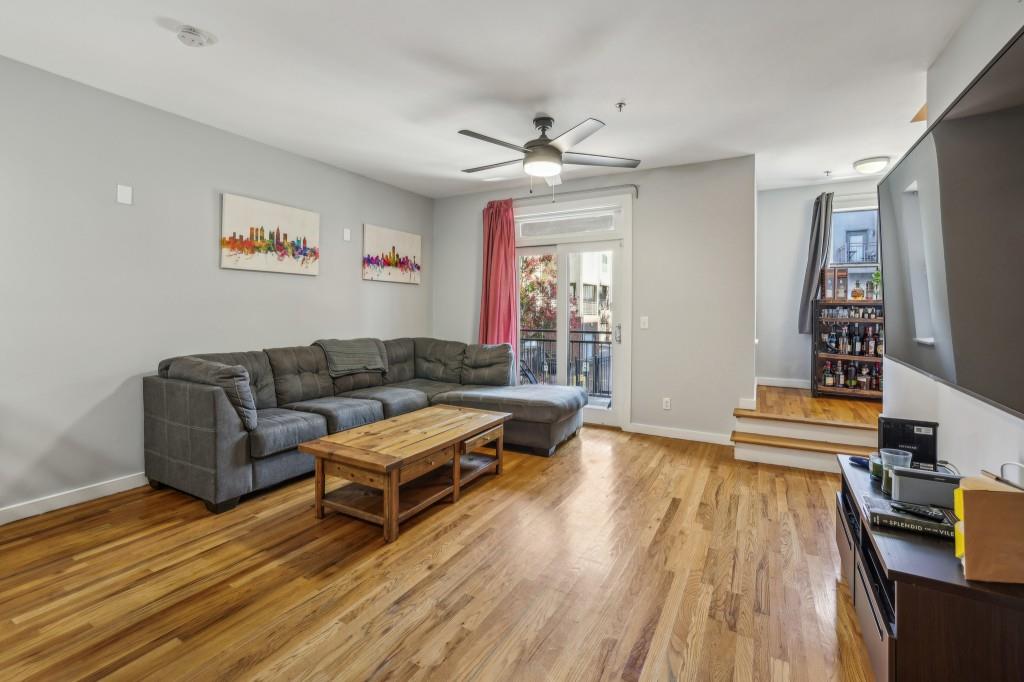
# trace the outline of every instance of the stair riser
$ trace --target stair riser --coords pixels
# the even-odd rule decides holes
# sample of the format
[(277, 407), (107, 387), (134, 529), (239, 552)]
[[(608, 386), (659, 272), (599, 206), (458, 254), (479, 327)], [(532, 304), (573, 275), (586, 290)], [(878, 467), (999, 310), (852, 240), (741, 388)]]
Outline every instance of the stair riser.
[(759, 463), (837, 473), (840, 472), (836, 456), (793, 449), (749, 444), (735, 444), (734, 449), (734, 457), (739, 460)]
[(872, 447), (877, 445), (877, 431), (851, 428), (838, 426), (832, 426), (766, 419), (756, 419), (736, 417), (736, 430), (748, 433), (839, 443)]

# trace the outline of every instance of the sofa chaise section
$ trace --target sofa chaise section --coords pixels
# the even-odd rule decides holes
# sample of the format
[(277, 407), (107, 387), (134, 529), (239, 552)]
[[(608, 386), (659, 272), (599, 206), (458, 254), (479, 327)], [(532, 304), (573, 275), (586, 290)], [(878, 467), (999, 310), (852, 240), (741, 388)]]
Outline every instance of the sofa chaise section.
[(562, 442), (576, 434), (582, 426), (582, 409), (587, 403), (587, 395), (583, 388), (575, 387), (530, 384), (514, 386), (465, 387), (436, 395), (433, 399), (434, 403), (512, 413), (513, 419), (505, 423), (505, 442), (533, 449), (550, 456)]

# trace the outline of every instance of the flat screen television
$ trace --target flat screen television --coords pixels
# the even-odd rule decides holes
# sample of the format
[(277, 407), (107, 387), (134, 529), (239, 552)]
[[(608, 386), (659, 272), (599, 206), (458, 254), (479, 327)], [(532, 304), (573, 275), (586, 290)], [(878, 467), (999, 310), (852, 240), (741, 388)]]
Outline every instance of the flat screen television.
[(885, 354), (891, 359), (923, 371), (955, 387), (1024, 418), (1024, 36), (1023, 30), (1013, 39), (880, 182), (878, 189), (881, 249), (885, 311)]

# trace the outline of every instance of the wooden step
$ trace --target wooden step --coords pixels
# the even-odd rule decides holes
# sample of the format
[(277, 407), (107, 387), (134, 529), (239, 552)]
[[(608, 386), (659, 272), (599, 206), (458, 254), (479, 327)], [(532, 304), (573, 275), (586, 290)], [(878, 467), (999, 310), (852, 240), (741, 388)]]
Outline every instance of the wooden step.
[(735, 418), (743, 418), (769, 420), (796, 423), (810, 424), (818, 426), (831, 426), (877, 432), (877, 423), (862, 423), (830, 420), (818, 418), (806, 417), (800, 415), (767, 413), (745, 408), (736, 408), (733, 413)]
[(867, 456), (877, 451), (876, 447), (841, 444), (823, 441), (792, 438), (733, 431), (730, 440), (735, 444), (748, 444), (818, 453), (827, 455), (844, 454)]

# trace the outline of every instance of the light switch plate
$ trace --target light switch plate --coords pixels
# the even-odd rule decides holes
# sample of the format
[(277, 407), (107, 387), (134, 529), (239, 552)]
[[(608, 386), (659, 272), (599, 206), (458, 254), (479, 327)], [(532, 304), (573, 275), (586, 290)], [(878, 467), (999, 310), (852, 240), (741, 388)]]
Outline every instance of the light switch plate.
[(344, 241), (351, 241), (351, 230), (348, 228), (344, 228), (343, 231), (343, 237)]
[(133, 187), (131, 186), (122, 185), (118, 184), (116, 190), (116, 199), (119, 204), (132, 205), (133, 201)]
[(643, 329), (648, 329), (649, 327), (649, 318), (646, 316), (641, 316), (640, 319), (640, 328)]

